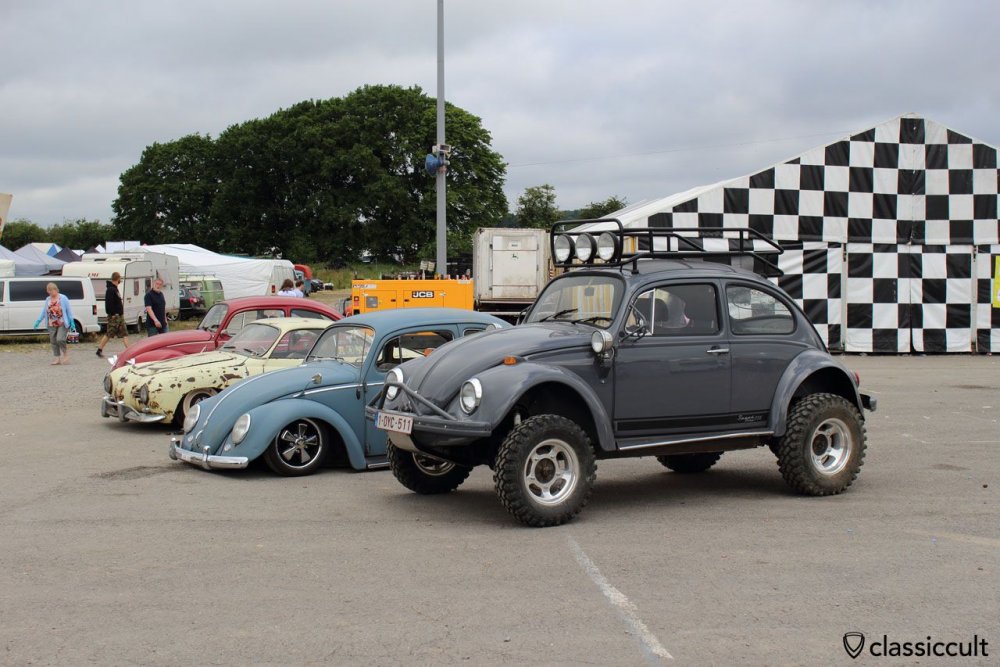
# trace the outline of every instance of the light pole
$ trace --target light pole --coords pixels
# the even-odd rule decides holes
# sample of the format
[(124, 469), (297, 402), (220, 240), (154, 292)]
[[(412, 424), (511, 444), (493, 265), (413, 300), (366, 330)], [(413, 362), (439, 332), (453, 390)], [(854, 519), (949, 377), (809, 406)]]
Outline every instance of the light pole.
[[(446, 219), (446, 179), (447, 165), (442, 165), (438, 170), (436, 176), (436, 273), (447, 276)], [(444, 0), (438, 0), (437, 16), (437, 145), (439, 149), (446, 147), (445, 138), (445, 104), (444, 81)], [(447, 158), (447, 153), (438, 154), (443, 161)]]

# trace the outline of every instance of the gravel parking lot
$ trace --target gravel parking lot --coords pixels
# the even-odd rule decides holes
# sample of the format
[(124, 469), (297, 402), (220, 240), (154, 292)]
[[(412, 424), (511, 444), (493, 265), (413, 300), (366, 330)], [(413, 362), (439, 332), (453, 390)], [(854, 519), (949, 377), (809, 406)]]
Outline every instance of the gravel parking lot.
[(72, 365), (51, 367), (45, 349), (0, 350), (0, 378), (5, 388), (0, 417), (0, 664), (485, 664), (523, 662), (551, 664), (849, 664), (841, 639), (848, 630), (895, 641), (987, 639), (989, 655), (953, 661), (986, 665), (1000, 656), (1000, 428), (1000, 357), (848, 357), (880, 408), (868, 421), (869, 453), (857, 483), (841, 497), (807, 499), (788, 492), (767, 449), (727, 453), (712, 471), (691, 477), (670, 473), (652, 458), (601, 462), (593, 500), (576, 521), (555, 529), (527, 529), (514, 522), (495, 498), (489, 469), (478, 469), (454, 495), (424, 498), (408, 492), (387, 472), (358, 473), (334, 468), (301, 480), (275, 477), (264, 469), (212, 474), (167, 459), (168, 428), (123, 424), (99, 418), (100, 383), (108, 364), (93, 355), (93, 342), (71, 348)]

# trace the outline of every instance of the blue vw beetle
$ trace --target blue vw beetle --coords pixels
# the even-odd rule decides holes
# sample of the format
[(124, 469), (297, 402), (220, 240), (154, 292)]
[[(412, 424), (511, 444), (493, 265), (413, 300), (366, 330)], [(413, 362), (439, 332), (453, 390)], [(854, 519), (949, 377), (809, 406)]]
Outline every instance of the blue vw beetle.
[(186, 415), (182, 437), (171, 439), (169, 457), (209, 469), (243, 468), (262, 455), (270, 468), (280, 475), (299, 476), (313, 473), (331, 459), (345, 462), (357, 470), (386, 467), (386, 433), (365, 420), (365, 405), (381, 391), (387, 373), (404, 361), (424, 356), (448, 342), (492, 328), (503, 328), (511, 325), (493, 316), (466, 310), (438, 308), (423, 308), (383, 311), (346, 318), (327, 328), (318, 338), (303, 365), (253, 377), (193, 406)]

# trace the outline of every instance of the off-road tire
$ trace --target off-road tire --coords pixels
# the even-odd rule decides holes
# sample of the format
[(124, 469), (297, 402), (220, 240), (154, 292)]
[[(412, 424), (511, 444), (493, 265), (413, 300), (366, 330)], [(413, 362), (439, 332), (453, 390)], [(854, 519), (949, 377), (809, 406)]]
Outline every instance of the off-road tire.
[(386, 453), (390, 469), (398, 481), (407, 488), (419, 494), (428, 495), (447, 493), (456, 489), (468, 478), (472, 468), (451, 463), (440, 462), (441, 469), (437, 472), (432, 472), (435, 466), (431, 464), (434, 460), (420, 455), (400, 449), (389, 443)]
[[(521, 523), (534, 527), (545, 527), (563, 524), (580, 512), (590, 499), (596, 475), (596, 463), (594, 453), (588, 436), (576, 423), (564, 417), (550, 414), (530, 417), (512, 429), (499, 448), (494, 469), (494, 480), (496, 491), (504, 507)], [(570, 478), (553, 479), (559, 468), (556, 460), (566, 466), (563, 470)], [(544, 493), (555, 488), (555, 494), (546, 499)], [(543, 472), (543, 479), (538, 477), (538, 472)]]
[(674, 472), (684, 474), (700, 473), (705, 471), (712, 467), (722, 457), (722, 452), (712, 452), (708, 453), (701, 453), (657, 456), (657, 460), (664, 466)]
[[(281, 428), (264, 452), (264, 459), (270, 469), (278, 475), (289, 477), (311, 475), (324, 465), (331, 446), (330, 438), (324, 425), (312, 419), (306, 418), (298, 418)], [(292, 452), (293, 449), (304, 449), (309, 455), (309, 459), (303, 462), (301, 452)], [(300, 438), (316, 438), (314, 445), (305, 440), (300, 443), (296, 441)], [(299, 459), (296, 464), (295, 457)]]
[[(866, 432), (864, 420), (857, 407), (841, 396), (825, 393), (810, 394), (795, 403), (788, 416), (786, 431), (777, 446), (778, 466), (783, 478), (792, 489), (804, 495), (823, 496), (841, 493), (853, 483), (863, 463), (866, 449)], [(842, 454), (835, 453), (837, 442), (844, 449)]]

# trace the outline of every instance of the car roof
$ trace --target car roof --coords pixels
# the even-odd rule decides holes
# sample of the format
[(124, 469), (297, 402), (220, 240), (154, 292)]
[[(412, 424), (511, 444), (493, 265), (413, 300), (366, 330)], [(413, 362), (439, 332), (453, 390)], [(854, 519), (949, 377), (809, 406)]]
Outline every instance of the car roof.
[(302, 329), (324, 329), (332, 323), (327, 320), (315, 318), (291, 317), (279, 317), (277, 318), (265, 318), (246, 323), (246, 327), (252, 324), (265, 324), (280, 329), (283, 333), (291, 330)]
[(300, 297), (276, 296), (256, 296), (229, 298), (219, 302), (227, 304), (232, 308), (261, 308), (292, 307), (334, 314), (338, 318), (342, 316), (325, 303)]
[(602, 267), (598, 265), (575, 268), (562, 275), (591, 273), (606, 274), (620, 274), (628, 280), (634, 276), (651, 276), (659, 274), (673, 278), (714, 278), (721, 277), (738, 278), (773, 284), (765, 278), (750, 270), (728, 264), (703, 260), (657, 259), (645, 259), (636, 261), (634, 272), (632, 263), (617, 267)]
[(404, 308), (400, 309), (385, 310), (356, 315), (341, 320), (341, 322), (368, 326), (376, 329), (409, 326), (422, 326), (438, 324), (457, 324), (471, 322), (475, 323), (488, 324), (496, 323), (505, 324), (502, 320), (490, 315), (471, 310), (450, 308)]

